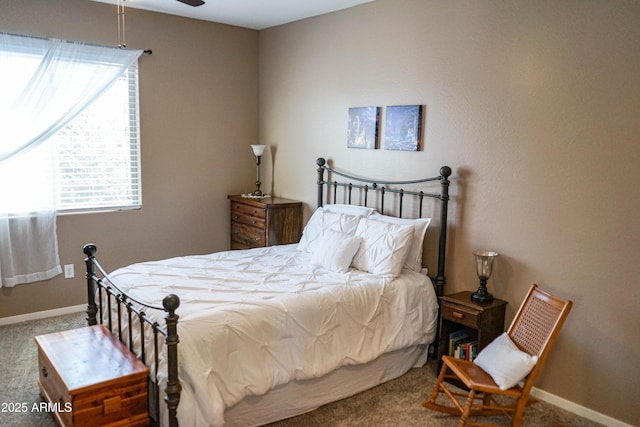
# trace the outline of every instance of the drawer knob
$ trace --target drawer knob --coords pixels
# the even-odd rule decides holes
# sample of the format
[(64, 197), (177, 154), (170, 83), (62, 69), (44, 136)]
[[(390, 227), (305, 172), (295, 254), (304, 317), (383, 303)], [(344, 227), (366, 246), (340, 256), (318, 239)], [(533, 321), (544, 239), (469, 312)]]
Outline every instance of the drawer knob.
[(44, 366), (42, 369), (42, 374), (44, 378), (45, 376), (45, 379), (48, 375), (47, 369)]
[(465, 316), (463, 314), (455, 311), (453, 311), (452, 314), (453, 317), (460, 319), (461, 319)]

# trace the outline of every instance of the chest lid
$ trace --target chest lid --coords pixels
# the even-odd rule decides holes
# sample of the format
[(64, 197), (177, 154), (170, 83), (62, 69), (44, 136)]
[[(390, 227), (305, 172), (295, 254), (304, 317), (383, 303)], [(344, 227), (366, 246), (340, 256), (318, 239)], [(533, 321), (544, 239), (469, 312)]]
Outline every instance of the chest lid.
[(148, 374), (148, 368), (130, 351), (106, 329), (104, 325), (96, 325), (34, 337), (36, 343), (42, 355), (48, 359), (69, 391), (82, 391), (82, 389), (113, 384), (126, 377), (130, 379), (137, 378), (144, 380)]

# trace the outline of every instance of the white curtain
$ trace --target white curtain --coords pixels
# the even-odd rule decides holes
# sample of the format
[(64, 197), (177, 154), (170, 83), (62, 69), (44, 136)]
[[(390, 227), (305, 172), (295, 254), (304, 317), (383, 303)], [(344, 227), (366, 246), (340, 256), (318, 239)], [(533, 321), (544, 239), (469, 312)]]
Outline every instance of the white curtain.
[(45, 142), (105, 91), (138, 59), (142, 51), (104, 47), (53, 39), (43, 39), (0, 33), (0, 287), (48, 279), (61, 273), (56, 234), (54, 159), (55, 148)]
[(0, 211), (0, 271), (1, 285), (10, 287), (19, 284), (49, 279), (61, 273), (56, 235), (55, 184), (53, 165), (53, 144), (43, 144), (22, 155), (14, 156), (11, 161), (0, 163), (0, 202), (3, 207)]

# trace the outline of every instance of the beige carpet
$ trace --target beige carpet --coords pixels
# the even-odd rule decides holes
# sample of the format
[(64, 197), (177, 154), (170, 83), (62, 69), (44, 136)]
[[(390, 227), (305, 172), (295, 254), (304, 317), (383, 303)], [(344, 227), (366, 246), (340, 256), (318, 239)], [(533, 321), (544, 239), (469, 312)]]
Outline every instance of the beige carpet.
[(37, 383), (38, 375), (37, 348), (33, 338), (37, 335), (85, 326), (84, 313), (77, 313), (0, 327), (0, 347), (2, 354), (0, 360), (0, 403), (9, 403), (22, 405), (26, 404), (29, 410), (25, 412), (18, 412), (12, 411), (0, 412), (0, 426), (55, 426), (53, 419), (49, 413), (32, 411), (33, 404), (41, 402)]
[[(402, 377), (347, 399), (327, 405), (307, 414), (272, 424), (270, 427), (320, 426), (456, 426), (455, 418), (427, 410), (419, 404), (431, 393), (435, 378), (433, 362), (425, 367), (411, 370)], [(37, 383), (37, 352), (33, 337), (42, 334), (85, 326), (84, 312), (0, 327), (0, 347), (2, 354), (0, 365), (0, 403), (25, 403), (29, 409), (40, 400)], [(527, 408), (523, 422), (524, 426), (544, 426), (591, 427), (597, 424), (546, 403), (540, 402)], [(0, 426), (56, 426), (50, 414), (29, 411), (25, 412), (0, 412)], [(495, 416), (492, 420), (508, 425), (508, 419)]]

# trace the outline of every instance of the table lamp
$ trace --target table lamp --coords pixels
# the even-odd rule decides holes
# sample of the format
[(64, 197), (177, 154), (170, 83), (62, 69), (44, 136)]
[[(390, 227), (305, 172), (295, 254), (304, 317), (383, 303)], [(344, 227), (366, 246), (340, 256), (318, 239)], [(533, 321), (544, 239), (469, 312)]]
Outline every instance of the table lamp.
[(480, 285), (477, 291), (472, 294), (471, 297), (472, 302), (479, 303), (489, 303), (493, 302), (493, 297), (487, 290), (487, 281), (491, 275), (493, 260), (499, 255), (497, 252), (485, 250), (473, 251), (476, 262), (476, 268), (477, 274), (480, 280)]
[(260, 197), (264, 195), (260, 189), (261, 184), (260, 179), (260, 168), (261, 156), (263, 155), (266, 145), (250, 145), (256, 158), (256, 187), (255, 191), (251, 193), (253, 196)]

